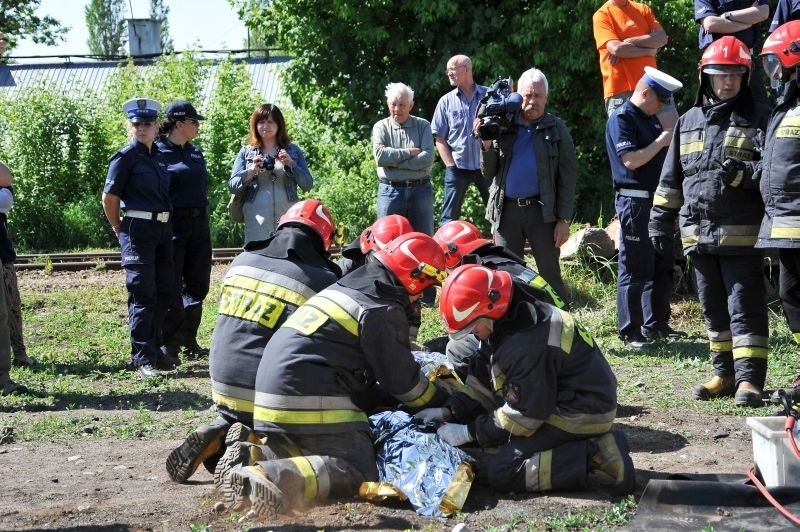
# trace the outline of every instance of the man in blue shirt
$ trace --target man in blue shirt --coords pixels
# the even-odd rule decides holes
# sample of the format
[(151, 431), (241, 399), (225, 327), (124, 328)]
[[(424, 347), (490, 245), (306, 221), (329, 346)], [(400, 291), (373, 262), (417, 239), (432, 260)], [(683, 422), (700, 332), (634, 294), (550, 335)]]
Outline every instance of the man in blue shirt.
[[(539, 69), (529, 69), (520, 76), (517, 89), (522, 98), (522, 106), (516, 119), (516, 124), (493, 142), (488, 140), (483, 141), (481, 166), (484, 178), (493, 179), (485, 217), (491, 222), (495, 244), (505, 247), (518, 256), (523, 256), (525, 240), (529, 243), (539, 272), (565, 302), (569, 299), (562, 279), (559, 262), (560, 247), (569, 237), (569, 224), (574, 214), (574, 200), (577, 175), (577, 159), (571, 135), (563, 121), (547, 112), (548, 84), (545, 75)], [(481, 120), (475, 120), (473, 127), (477, 129)]]
[(467, 189), (471, 182), (475, 184), (485, 205), (489, 198), (488, 183), (483, 179), (480, 169), (480, 141), (472, 135), (472, 124), (479, 102), (486, 95), (487, 87), (474, 83), (471, 59), (464, 55), (457, 55), (448, 60), (446, 73), (449, 81), (455, 88), (440, 99), (436, 107), (431, 128), (439, 155), (445, 165), (444, 189), (445, 193), (444, 202), (440, 219), (440, 225), (461, 218), (461, 209)]
[(673, 253), (671, 245), (661, 254), (656, 254), (648, 237), (649, 216), (664, 160), (672, 135), (670, 131), (664, 130), (655, 114), (672, 100), (672, 93), (683, 86), (679, 81), (652, 67), (645, 67), (645, 75), (638, 81), (633, 95), (609, 117), (606, 127), (606, 145), (611, 166), (613, 183), (616, 192), (615, 205), (620, 224), (617, 289), (618, 325), (619, 336), (633, 349), (645, 349), (651, 347), (649, 340), (660, 337), (674, 337), (683, 335), (668, 326), (672, 281)]

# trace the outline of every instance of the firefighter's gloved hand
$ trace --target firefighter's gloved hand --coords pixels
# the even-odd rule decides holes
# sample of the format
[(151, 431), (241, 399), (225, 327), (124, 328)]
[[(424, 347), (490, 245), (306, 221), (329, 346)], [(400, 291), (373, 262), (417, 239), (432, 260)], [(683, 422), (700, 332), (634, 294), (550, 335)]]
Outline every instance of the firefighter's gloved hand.
[(744, 171), (746, 167), (745, 163), (737, 159), (727, 158), (722, 164), (722, 171), (720, 174), (721, 179), (727, 186), (734, 187), (740, 187), (744, 180)]
[(437, 431), (438, 436), (444, 441), (452, 445), (457, 447), (473, 441), (473, 439), (470, 435), (467, 426), (465, 425), (450, 423), (446, 423), (440, 427)]
[(670, 243), (667, 236), (661, 235), (657, 236), (651, 236), (650, 238), (652, 246), (655, 251), (657, 255), (663, 255), (666, 253)]
[(413, 418), (417, 424), (426, 425), (433, 423), (439, 423), (447, 421), (451, 419), (449, 408), (441, 408), (430, 408), (424, 409), (416, 413)]

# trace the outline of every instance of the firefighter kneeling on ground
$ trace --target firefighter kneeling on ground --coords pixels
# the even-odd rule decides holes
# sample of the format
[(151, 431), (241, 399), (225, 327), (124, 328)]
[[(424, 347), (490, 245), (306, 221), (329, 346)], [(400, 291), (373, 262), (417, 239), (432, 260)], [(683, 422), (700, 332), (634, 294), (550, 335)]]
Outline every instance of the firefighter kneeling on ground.
[(477, 265), (464, 265), (451, 272), (444, 284), (440, 300), (440, 309), (446, 331), (454, 338), (472, 334), (489, 343), (491, 358), (477, 357), (470, 366), (470, 375), (484, 386), (473, 389), (483, 392), (497, 407), (489, 413), (474, 399), (462, 393), (452, 396), (442, 408), (425, 409), (414, 417), (424, 424), (444, 422), (436, 431), (443, 440), (455, 446), (474, 444), (485, 450), (469, 450), (478, 460), (476, 479), (499, 491), (528, 492), (584, 489), (590, 472), (598, 469), (613, 478), (612, 494), (630, 494), (635, 486), (635, 472), (624, 433), (611, 430), (617, 407), (616, 378), (592, 337), (566, 312), (536, 299), (506, 271), (496, 271)]
[[(512, 280), (521, 282), (536, 298), (568, 311), (567, 303), (560, 297), (552, 286), (537, 272), (528, 267), (524, 260), (503, 246), (495, 245), (492, 241), (485, 238), (474, 224), (465, 220), (453, 220), (441, 226), (433, 236), (445, 254), (448, 271), (466, 263), (480, 264), (494, 270), (508, 271), (512, 276)], [(472, 335), (468, 335), (462, 339), (448, 341), (445, 349), (446, 355), (460, 379), (464, 381), (467, 377), (470, 362), (479, 350), (486, 350), (487, 346)]]
[(220, 416), (211, 423), (199, 427), (167, 457), (166, 466), (170, 479), (183, 484), (201, 464), (214, 474), (215, 484), (220, 487), (218, 460), (232, 443), (242, 441), (261, 442), (252, 432), (256, 377), (265, 346), (271, 337), (293, 312), (315, 294), (335, 282), (340, 274), (338, 266), (330, 260), (328, 251), (335, 225), (332, 216), (319, 200), (307, 199), (295, 204), (280, 218), (276, 231), (265, 241), (248, 244), (246, 251), (235, 257), (222, 282), (219, 309), (210, 350), (210, 372), (213, 400)]
[(366, 413), (352, 399), (378, 382), (382, 390), (412, 410), (441, 405), (448, 396), (423, 375), (410, 350), (407, 310), (413, 301), (420, 298), (424, 289), (437, 283), (444, 277), (445, 261), (440, 248), (430, 236), (414, 232), (396, 238), (370, 261), (307, 301), (274, 335), (265, 349), (256, 380), (255, 430), (266, 437), (265, 446), (236, 441), (219, 461), (228, 470), (222, 472), (224, 496), (237, 509), (252, 505), (252, 511), (263, 517), (327, 499), (354, 496), (363, 481), (377, 481), (378, 476), (374, 449)]

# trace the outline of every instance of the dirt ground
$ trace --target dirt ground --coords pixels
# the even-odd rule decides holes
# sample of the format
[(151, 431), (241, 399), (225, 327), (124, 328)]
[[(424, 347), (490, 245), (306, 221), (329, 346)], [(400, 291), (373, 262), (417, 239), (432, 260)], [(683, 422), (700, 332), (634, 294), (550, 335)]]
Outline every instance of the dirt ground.
[[(495, 494), (474, 485), (462, 513), (451, 519), (432, 519), (418, 516), (407, 503), (395, 502), (378, 505), (355, 499), (338, 501), (290, 516), (265, 521), (245, 520), (221, 507), (222, 498), (213, 488), (212, 476), (201, 468), (184, 486), (170, 482), (164, 466), (167, 455), (181, 440), (125, 440), (87, 438), (68, 446), (56, 441), (0, 443), (0, 530), (66, 529), (71, 530), (203, 530), (207, 525), (214, 530), (399, 530), (412, 529), (449, 530), (463, 522), (469, 531), (508, 525), (523, 518), (529, 520), (590, 508), (605, 509), (616, 501), (602, 491), (602, 474), (591, 478), (594, 489), (580, 493), (562, 493), (555, 495)], [(650, 478), (663, 478), (676, 473), (743, 473), (752, 461), (750, 431), (743, 417), (721, 416), (716, 418), (677, 411), (648, 411), (632, 405), (620, 405), (616, 426), (627, 434), (637, 472), (637, 498)], [(99, 272), (45, 275), (37, 272), (20, 272), (21, 289), (41, 289), (123, 281), (120, 272)], [(187, 387), (208, 392), (207, 363), (200, 362), (174, 378), (185, 379)], [(180, 420), (183, 406), (169, 403), (169, 398), (149, 397), (152, 415)], [(138, 416), (138, 410), (120, 411), (99, 404), (96, 409), (79, 410), (80, 416)], [(23, 415), (77, 416), (77, 412), (64, 410)], [(15, 413), (0, 413), (0, 427), (5, 426)], [(219, 276), (224, 269), (217, 267), (214, 274)]]

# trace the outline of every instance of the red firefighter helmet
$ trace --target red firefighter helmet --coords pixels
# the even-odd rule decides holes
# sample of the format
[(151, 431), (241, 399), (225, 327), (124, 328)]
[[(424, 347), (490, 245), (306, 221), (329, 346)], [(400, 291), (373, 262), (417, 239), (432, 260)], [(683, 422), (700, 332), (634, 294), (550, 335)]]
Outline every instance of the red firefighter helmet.
[[(737, 73), (730, 67), (740, 67), (740, 74), (748, 74), (752, 69), (752, 58), (749, 48), (742, 42), (732, 35), (726, 35), (711, 43), (705, 50), (702, 55), (699, 65), (700, 73), (713, 74), (720, 74)], [(728, 68), (714, 68), (723, 66)]]
[(442, 281), (446, 277), (444, 256), (438, 244), (428, 235), (417, 232), (411, 232), (400, 236), (391, 241), (385, 248), (375, 253), (375, 258), (391, 271), (406, 289), (410, 295), (415, 295), (421, 292), (427, 287)]
[(475, 225), (468, 221), (462, 220), (452, 220), (441, 226), (434, 235), (434, 239), (440, 246), (445, 255), (447, 268), (452, 268), (456, 267), (464, 256), (472, 252), (476, 249), (492, 241), (484, 238), (480, 231)]
[(300, 223), (308, 226), (318, 233), (322, 239), (326, 250), (330, 247), (335, 225), (332, 216), (325, 206), (317, 199), (306, 199), (292, 205), (280, 219), (277, 228), (280, 228), (287, 223), (294, 222)]
[(362, 253), (366, 254), (370, 251), (378, 251), (384, 249), (389, 242), (399, 236), (413, 231), (412, 225), (404, 216), (396, 214), (392, 214), (380, 218), (362, 232), (360, 239), (360, 248)]
[(449, 274), (443, 285), (442, 292), (439, 303), (445, 330), (451, 334), (468, 329), (479, 318), (499, 319), (505, 315), (511, 300), (512, 292), (512, 278), (508, 272), (499, 270), (492, 270), (484, 266), (473, 264), (466, 264), (458, 267)]
[(787, 69), (797, 66), (800, 61), (800, 20), (792, 20), (778, 27), (768, 36), (762, 48), (761, 56), (762, 64), (767, 75), (774, 87), (782, 81), (783, 75), (782, 69)]

